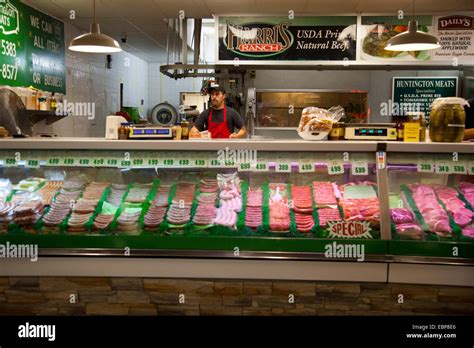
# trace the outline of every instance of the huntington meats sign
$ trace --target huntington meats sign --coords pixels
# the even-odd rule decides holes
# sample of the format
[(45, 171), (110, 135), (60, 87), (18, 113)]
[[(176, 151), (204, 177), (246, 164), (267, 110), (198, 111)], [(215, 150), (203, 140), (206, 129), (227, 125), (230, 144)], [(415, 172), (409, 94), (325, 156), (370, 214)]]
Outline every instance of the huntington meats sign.
[(337, 16), (335, 17), (300, 17), (296, 19), (288, 19), (288, 17), (219, 17), (218, 54), (219, 62), (242, 60), (291, 61), (331, 61), (356, 60), (356, 16)]

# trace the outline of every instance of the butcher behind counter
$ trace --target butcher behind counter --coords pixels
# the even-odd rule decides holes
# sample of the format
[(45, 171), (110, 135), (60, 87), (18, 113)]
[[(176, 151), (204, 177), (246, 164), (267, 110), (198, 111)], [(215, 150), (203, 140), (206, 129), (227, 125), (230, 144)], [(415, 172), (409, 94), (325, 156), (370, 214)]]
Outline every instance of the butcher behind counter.
[(196, 120), (189, 134), (190, 138), (200, 138), (201, 136), (200, 132), (208, 131), (212, 139), (221, 138), (245, 138), (247, 134), (242, 118), (236, 110), (225, 105), (225, 100), (226, 92), (224, 88), (220, 86), (211, 87), (209, 91), (211, 102), (211, 108), (202, 112)]

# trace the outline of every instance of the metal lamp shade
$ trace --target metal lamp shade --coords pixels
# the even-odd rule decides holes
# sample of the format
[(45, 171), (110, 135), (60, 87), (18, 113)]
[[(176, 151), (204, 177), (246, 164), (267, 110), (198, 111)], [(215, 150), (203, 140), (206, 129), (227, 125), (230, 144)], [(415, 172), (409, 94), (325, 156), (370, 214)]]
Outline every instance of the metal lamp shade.
[(118, 42), (112, 38), (104, 34), (100, 33), (100, 28), (98, 23), (92, 23), (90, 33), (84, 34), (73, 39), (70, 44), (69, 49), (73, 51), (92, 53), (110, 53), (119, 52), (122, 50)]
[(418, 51), (435, 49), (441, 47), (438, 38), (434, 36), (428, 34), (417, 30), (418, 25), (417, 21), (413, 20), (409, 22), (409, 30), (405, 32), (399, 34), (390, 39), (386, 45), (385, 50), (394, 51)]

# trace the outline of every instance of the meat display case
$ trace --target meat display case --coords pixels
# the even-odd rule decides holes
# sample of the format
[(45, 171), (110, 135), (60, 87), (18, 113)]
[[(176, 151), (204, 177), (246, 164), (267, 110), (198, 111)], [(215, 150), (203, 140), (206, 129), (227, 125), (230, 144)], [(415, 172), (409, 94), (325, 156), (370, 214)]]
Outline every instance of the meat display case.
[[(417, 144), (338, 141), (328, 142), (235, 140), (231, 142), (219, 140), (171, 141), (111, 141), (96, 139), (0, 139), (0, 243), (38, 243), (42, 256), (121, 256), (125, 247), (133, 250), (133, 256), (154, 257), (313, 260), (328, 261), (327, 247), (334, 242), (344, 245), (364, 245), (365, 261), (388, 263), (402, 262), (474, 265), (473, 206), (473, 144)], [(351, 255), (345, 261), (356, 261), (357, 255)]]

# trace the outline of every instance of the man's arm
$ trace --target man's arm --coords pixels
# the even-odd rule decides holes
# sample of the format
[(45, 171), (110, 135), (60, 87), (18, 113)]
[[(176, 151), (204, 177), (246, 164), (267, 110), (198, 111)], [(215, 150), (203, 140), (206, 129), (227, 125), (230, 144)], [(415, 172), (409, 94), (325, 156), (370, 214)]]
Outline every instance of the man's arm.
[(190, 137), (201, 137), (200, 132), (204, 130), (205, 123), (207, 118), (206, 111), (207, 110), (205, 110), (198, 116), (194, 123), (194, 124), (189, 133)]
[(236, 110), (233, 114), (233, 120), (234, 126), (236, 129), (240, 129), (236, 132), (234, 132), (228, 137), (231, 138), (244, 138), (247, 136), (247, 132), (243, 124), (243, 121), (241, 117), (237, 111)]
[(242, 127), (236, 134), (235, 132), (230, 135), (229, 138), (245, 138), (247, 136), (247, 132), (245, 128), (246, 127)]

